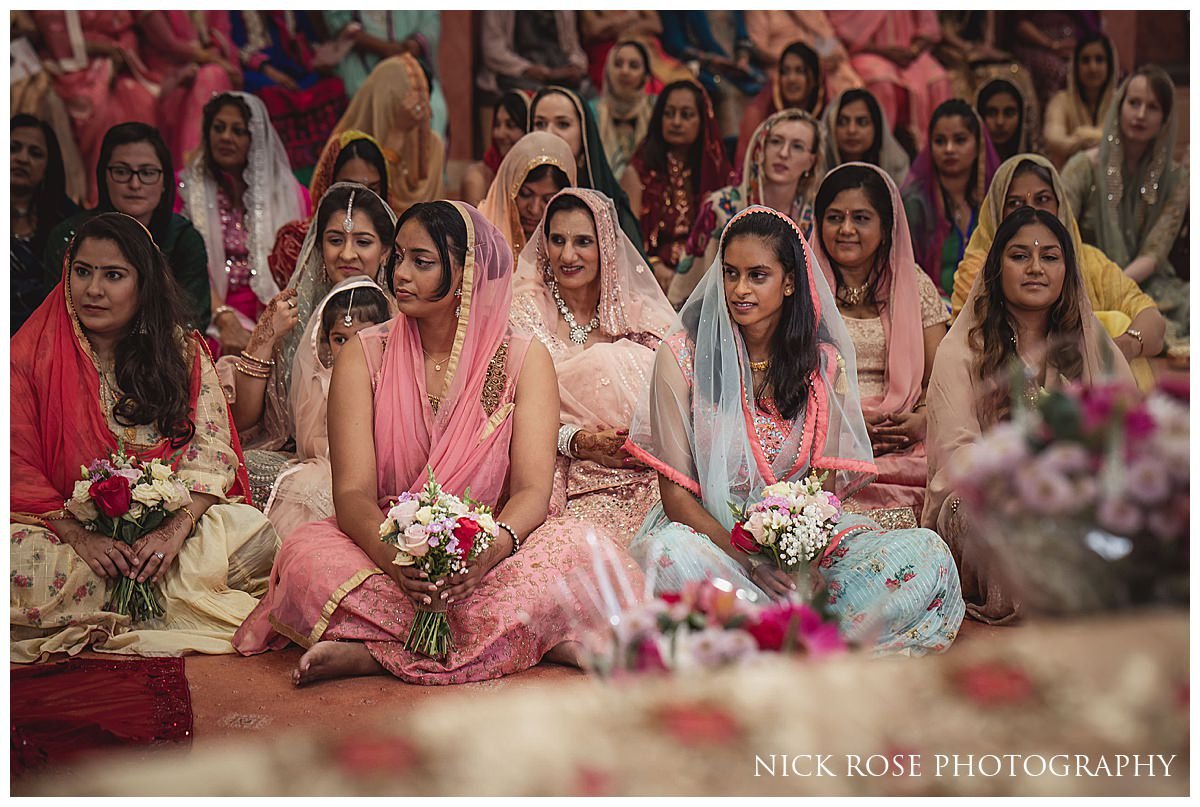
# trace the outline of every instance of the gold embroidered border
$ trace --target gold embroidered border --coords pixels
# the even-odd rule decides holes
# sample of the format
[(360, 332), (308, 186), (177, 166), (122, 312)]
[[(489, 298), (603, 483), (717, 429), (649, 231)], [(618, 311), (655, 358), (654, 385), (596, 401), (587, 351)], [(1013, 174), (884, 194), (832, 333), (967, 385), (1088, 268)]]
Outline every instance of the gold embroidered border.
[(319, 641), (327, 627), (333, 613), (347, 595), (368, 578), (377, 574), (383, 574), (383, 571), (377, 568), (362, 569), (334, 591), (322, 609), (321, 616), (307, 637), (301, 635), (294, 629), (282, 623), (272, 614), (268, 614), (268, 621), (274, 627), (276, 631), (305, 648), (309, 648)]

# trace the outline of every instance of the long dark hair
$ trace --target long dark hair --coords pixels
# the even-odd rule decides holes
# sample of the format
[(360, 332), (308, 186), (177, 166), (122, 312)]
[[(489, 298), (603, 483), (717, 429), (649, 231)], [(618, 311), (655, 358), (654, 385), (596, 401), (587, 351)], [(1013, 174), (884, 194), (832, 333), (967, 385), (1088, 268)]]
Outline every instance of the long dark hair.
[(21, 128), (35, 128), (41, 131), (46, 144), (47, 160), (44, 175), (39, 185), (33, 189), (33, 208), (36, 213), (36, 226), (30, 242), (30, 248), (34, 255), (39, 257), (43, 254), (49, 233), (67, 215), (65, 170), (60, 146), (54, 130), (45, 122), (29, 114), (17, 114), (10, 119), (10, 133)]
[[(983, 288), (973, 304), (977, 322), (968, 335), (971, 348), (978, 354), (977, 375), (986, 386), (992, 383), (1010, 361), (1019, 360), (1014, 343), (1015, 330), (1003, 290), (1002, 268), (1005, 249), (1017, 232), (1025, 226), (1039, 223), (1049, 228), (1061, 245), (1065, 272), (1062, 291), (1049, 313), (1048, 360), (1065, 378), (1076, 379), (1081, 377), (1083, 362), (1081, 348), (1083, 325), (1078, 291), (1081, 286), (1079, 266), (1070, 234), (1058, 218), (1046, 211), (1024, 206), (1015, 211), (1001, 222), (983, 266)], [(985, 411), (996, 411), (1003, 417), (1008, 413), (1008, 391), (1001, 385), (996, 385), (989, 407), (985, 401)]]
[(511, 90), (503, 94), (494, 106), (494, 114), (502, 108), (523, 132), (529, 133), (531, 123), (530, 118), (530, 101), (521, 91)]
[(985, 110), (987, 102), (997, 95), (1004, 94), (1011, 95), (1016, 102), (1018, 113), (1018, 123), (1012, 141), (1006, 144), (1000, 144), (993, 140), (993, 144), (1002, 160), (1010, 158), (1019, 152), (1024, 137), (1025, 121), (1025, 107), (1023, 95), (1015, 84), (1005, 79), (993, 79), (984, 86), (979, 94), (976, 105), (979, 115), (986, 120)]
[(723, 236), (721, 251), (722, 264), (727, 245), (736, 238), (754, 236), (771, 247), (787, 275), (793, 277), (794, 293), (784, 296), (781, 318), (772, 338), (770, 349), (771, 362), (767, 371), (766, 383), (773, 390), (776, 407), (784, 419), (795, 419), (808, 396), (812, 373), (819, 368), (819, 345), (821, 338), (807, 280), (808, 272), (807, 262), (802, 243), (792, 226), (777, 215), (761, 213), (738, 217), (728, 225)]
[(782, 52), (778, 62), (777, 69), (781, 73), (784, 60), (789, 55), (797, 56), (803, 60), (811, 78), (811, 86), (801, 108), (812, 113), (818, 101), (823, 79), (821, 71), (819, 58), (815, 51), (803, 41), (796, 41), (787, 46)]
[(646, 137), (638, 147), (635, 155), (649, 171), (657, 172), (665, 176), (668, 169), (667, 156), (669, 149), (662, 132), (666, 103), (671, 93), (677, 90), (686, 90), (691, 92), (695, 101), (700, 124), (696, 139), (688, 149), (687, 163), (691, 169), (691, 191), (699, 194), (701, 178), (701, 158), (704, 146), (706, 112), (708, 104), (707, 96), (702, 87), (691, 80), (680, 80), (668, 84), (658, 96), (654, 106)]
[[(866, 105), (874, 127), (875, 134), (872, 144), (859, 160), (876, 165), (880, 165), (884, 133), (882, 112), (877, 100), (871, 92), (862, 88), (854, 88), (843, 93), (833, 122), (835, 132), (837, 127), (837, 117), (847, 105), (856, 101), (863, 101)], [(836, 135), (832, 132), (831, 136), (836, 144)]]
[[(360, 137), (347, 144), (339, 153), (334, 163), (331, 176), (335, 178), (340, 170), (352, 159), (360, 159), (371, 165), (377, 172), (380, 177), (380, 188), (378, 195), (383, 199), (388, 199), (388, 182), (387, 163), (378, 146), (370, 138)], [(390, 229), (390, 220), (389, 225), (385, 230)]]
[(138, 309), (131, 331), (117, 344), (115, 352), (115, 374), (122, 396), (113, 408), (114, 419), (122, 426), (153, 424), (175, 449), (189, 442), (196, 431), (190, 413), (191, 367), (181, 348), (179, 337), (186, 321), (182, 293), (164, 257), (145, 228), (134, 219), (122, 213), (106, 212), (93, 217), (81, 225), (69, 248), (69, 264), (73, 265), (81, 245), (89, 239), (105, 240), (115, 244), (127, 261), (137, 270)]
[[(977, 159), (971, 162), (971, 171), (966, 190), (966, 197), (969, 205), (977, 210), (982, 200), (975, 198), (978, 181), (979, 152), (985, 148), (981, 135), (980, 121), (975, 112), (967, 102), (961, 99), (954, 98), (943, 102), (933, 111), (928, 128), (928, 142), (932, 143), (934, 128), (939, 121), (945, 118), (956, 117), (961, 119), (969, 133), (974, 137), (977, 151)], [(952, 220), (952, 205), (945, 199), (944, 207), (947, 220)]]
[[(892, 235), (895, 214), (890, 191), (886, 183), (877, 171), (865, 166), (855, 165), (845, 165), (828, 173), (818, 189), (814, 205), (814, 228), (826, 255), (833, 254), (824, 240), (822, 223), (827, 210), (839, 193), (846, 190), (861, 189), (880, 218), (882, 239), (876, 253), (875, 264), (871, 271), (866, 298), (881, 307), (888, 304), (886, 289), (882, 281), (884, 273), (878, 271), (890, 256), (893, 244)], [(835, 296), (844, 283), (841, 268), (830, 258), (830, 265), (835, 281), (833, 291)]]
[[(453, 280), (452, 263), (465, 264), (468, 234), (465, 222), (456, 207), (448, 201), (439, 200), (415, 204), (406, 210), (397, 220), (392, 243), (406, 222), (415, 220), (422, 225), (434, 243), (439, 256), (442, 269), (442, 278), (435, 299), (440, 300), (448, 294)], [(388, 289), (395, 295), (394, 274), (398, 254), (394, 247), (387, 274)]]
[(170, 152), (157, 128), (141, 122), (127, 122), (111, 127), (103, 139), (96, 171), (99, 198), (96, 212), (119, 212), (113, 205), (109, 191), (107, 170), (115, 150), (119, 146), (144, 142), (151, 145), (162, 168), (162, 195), (152, 214), (149, 228), (156, 242), (165, 240), (172, 217), (175, 199), (175, 185), (173, 160)]
[(210, 130), (216, 117), (222, 109), (228, 106), (236, 108), (242, 116), (248, 129), (252, 119), (252, 111), (248, 103), (239, 96), (227, 92), (215, 95), (203, 106), (202, 140), (204, 168), (215, 178), (227, 195), (234, 196), (234, 191), (224, 171), (218, 169), (212, 150), (210, 138)]

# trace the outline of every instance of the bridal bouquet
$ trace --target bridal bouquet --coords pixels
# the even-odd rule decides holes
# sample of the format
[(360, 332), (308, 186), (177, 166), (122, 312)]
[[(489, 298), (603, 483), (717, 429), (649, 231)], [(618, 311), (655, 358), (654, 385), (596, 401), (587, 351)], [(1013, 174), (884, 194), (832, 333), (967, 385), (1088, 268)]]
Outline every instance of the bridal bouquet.
[[(467, 496), (457, 497), (441, 488), (430, 468), (426, 485), (419, 494), (401, 493), (387, 511), (379, 529), (381, 542), (397, 547), (396, 566), (417, 566), (433, 582), (467, 571), (469, 562), (476, 559), (491, 546), (499, 530), (489, 507), (470, 500)], [(445, 658), (454, 644), (443, 602), (436, 600), (428, 607), (419, 607), (404, 648), (437, 659)]]
[(834, 526), (843, 511), (840, 499), (822, 488), (826, 475), (817, 476), (814, 472), (802, 481), (777, 483), (764, 488), (760, 500), (748, 506), (730, 503), (736, 523), (733, 528), (731, 541), (734, 548), (747, 554), (764, 556), (776, 567), (790, 574), (808, 572), (819, 555), (829, 544)]
[[(88, 466), (81, 466), (81, 476), (65, 506), (89, 531), (103, 534), (130, 545), (158, 527), (192, 500), (190, 491), (169, 466), (157, 460), (145, 463), (134, 457), (113, 453), (106, 459), (97, 459)], [(107, 608), (140, 621), (161, 616), (164, 612), (159, 602), (155, 585), (148, 581), (140, 582), (121, 576), (115, 583)]]

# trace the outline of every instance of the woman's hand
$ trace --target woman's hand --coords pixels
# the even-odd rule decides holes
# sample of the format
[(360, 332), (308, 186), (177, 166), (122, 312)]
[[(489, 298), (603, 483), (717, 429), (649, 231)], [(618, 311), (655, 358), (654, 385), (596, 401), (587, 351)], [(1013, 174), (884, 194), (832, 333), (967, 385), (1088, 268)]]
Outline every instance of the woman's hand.
[(290, 91), (295, 91), (299, 90), (299, 85), (290, 75), (268, 64), (263, 67), (262, 72), (268, 79)]
[(295, 300), (297, 293), (296, 289), (285, 289), (273, 297), (260, 316), (253, 332), (248, 341), (247, 352), (259, 359), (269, 360), (278, 342), (298, 324), (299, 316)]
[(95, 574), (104, 579), (112, 579), (128, 576), (131, 570), (136, 568), (133, 549), (126, 544), (109, 537), (88, 531), (76, 521), (58, 521), (55, 526), (55, 530), (59, 537), (73, 549)]
[(149, 580), (154, 583), (161, 581), (176, 559), (189, 533), (192, 521), (186, 514), (179, 512), (151, 532), (134, 542), (133, 546), (135, 575), (138, 582)]
[(787, 573), (769, 563), (761, 563), (751, 569), (749, 575), (750, 579), (774, 599), (781, 599), (793, 593), (796, 589), (795, 583)]
[(594, 462), (605, 467), (620, 469), (642, 469), (646, 467), (643, 463), (628, 453), (623, 447), (628, 436), (628, 430), (610, 429), (598, 432), (579, 431), (574, 438), (574, 452), (579, 458)]
[(222, 352), (227, 354), (231, 353), (236, 354), (248, 347), (252, 333), (242, 326), (236, 315), (232, 313), (224, 313), (214, 320), (218, 333), (218, 340), (222, 348)]
[(445, 589), (439, 596), (449, 605), (464, 599), (472, 593), (475, 588), (497, 564), (512, 552), (512, 540), (506, 530), (501, 529), (497, 540), (474, 560), (467, 562), (467, 571), (445, 578)]
[(924, 440), (926, 435), (926, 415), (924, 411), (904, 413), (894, 413), (877, 416), (878, 420), (873, 424), (869, 421), (867, 426), (873, 449), (878, 454), (907, 449), (916, 443)]
[(445, 586), (445, 581), (440, 581), (441, 586), (429, 580), (427, 574), (414, 565), (400, 566), (390, 563), (383, 567), (390, 568), (389, 574), (398, 584), (404, 594), (418, 607), (431, 605), (433, 601)]

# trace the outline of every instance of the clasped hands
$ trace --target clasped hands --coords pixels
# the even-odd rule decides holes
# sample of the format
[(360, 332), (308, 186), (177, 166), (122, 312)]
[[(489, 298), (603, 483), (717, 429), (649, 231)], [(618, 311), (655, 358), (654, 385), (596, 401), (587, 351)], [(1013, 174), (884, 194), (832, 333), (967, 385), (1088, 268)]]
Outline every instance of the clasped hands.
[(913, 445), (924, 440), (926, 435), (926, 414), (922, 411), (902, 413), (884, 413), (865, 415), (866, 427), (874, 455), (879, 455), (907, 449)]

